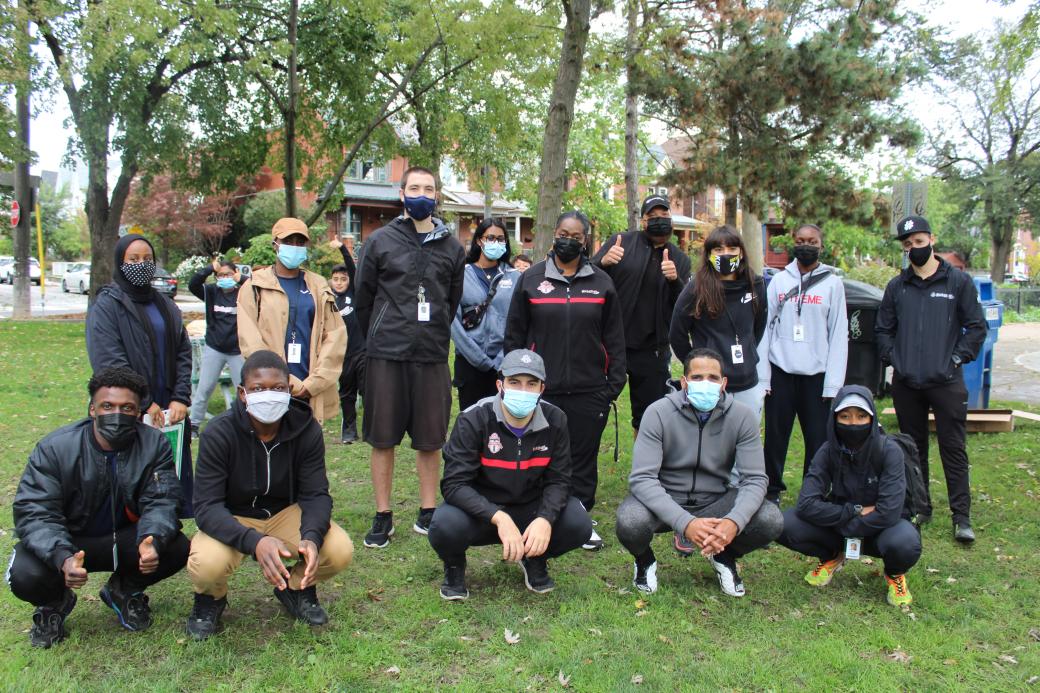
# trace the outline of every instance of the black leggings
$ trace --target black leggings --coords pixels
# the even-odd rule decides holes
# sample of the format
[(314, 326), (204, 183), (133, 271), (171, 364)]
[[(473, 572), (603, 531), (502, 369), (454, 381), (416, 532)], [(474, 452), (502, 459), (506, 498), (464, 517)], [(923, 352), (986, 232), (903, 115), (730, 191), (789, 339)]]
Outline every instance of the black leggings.
[[(883, 559), (885, 575), (894, 576), (905, 574), (916, 564), (920, 557), (922, 549), (921, 537), (916, 527), (904, 518), (873, 536), (863, 538), (861, 553)], [(844, 555), (845, 538), (835, 527), (820, 527), (800, 519), (794, 509), (788, 509), (784, 514), (784, 528), (777, 542), (794, 551), (814, 557), (822, 561), (832, 560), (839, 555)]]
[(544, 399), (562, 410), (566, 415), (570, 440), (571, 466), (572, 471), (571, 482), (572, 493), (582, 504), (585, 508), (591, 511), (595, 504), (595, 499), (598, 482), (598, 458), (602, 434), (607, 424), (610, 407), (605, 396), (598, 392), (589, 393), (544, 395)]
[(822, 395), (825, 374), (805, 375), (790, 374), (771, 363), (770, 393), (765, 399), (764, 409), (765, 414), (764, 458), (768, 481), (767, 496), (777, 496), (786, 489), (783, 476), (790, 438), (796, 415), (799, 421), (804, 441), (803, 478), (807, 472), (812, 459), (819, 447), (827, 440), (827, 422), (830, 417), (830, 400), (825, 400)]
[[(120, 589), (130, 592), (138, 592), (180, 571), (186, 565), (191, 542), (180, 532), (160, 553), (158, 569), (150, 574), (140, 573), (137, 534), (137, 524), (120, 529), (117, 534), (118, 569), (113, 573), (118, 579)], [(19, 541), (14, 549), (8, 569), (7, 580), (15, 597), (37, 606), (51, 604), (62, 599), (65, 589), (64, 575), (60, 570), (42, 561)], [(72, 543), (85, 553), (84, 566), (89, 573), (113, 571), (112, 540), (110, 535), (98, 537), (72, 537)]]

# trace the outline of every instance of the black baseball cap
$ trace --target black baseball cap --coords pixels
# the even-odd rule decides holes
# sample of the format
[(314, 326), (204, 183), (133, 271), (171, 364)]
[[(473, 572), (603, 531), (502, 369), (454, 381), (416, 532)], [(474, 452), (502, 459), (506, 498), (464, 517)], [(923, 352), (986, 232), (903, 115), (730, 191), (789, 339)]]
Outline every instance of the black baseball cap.
[(930, 225), (925, 217), (913, 215), (905, 217), (898, 222), (896, 226), (896, 236), (897, 240), (901, 240), (914, 233), (932, 233)]
[(655, 207), (663, 207), (670, 210), (671, 205), (668, 198), (657, 194), (654, 194), (649, 196), (643, 201), (641, 209), (641, 216), (645, 216), (649, 211)]

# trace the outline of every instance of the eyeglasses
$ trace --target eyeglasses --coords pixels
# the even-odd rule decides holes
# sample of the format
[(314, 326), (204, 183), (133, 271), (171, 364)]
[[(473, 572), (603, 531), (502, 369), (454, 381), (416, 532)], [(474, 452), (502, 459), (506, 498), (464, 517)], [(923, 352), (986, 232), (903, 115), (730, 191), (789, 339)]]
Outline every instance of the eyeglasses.
[(482, 236), (483, 240), (487, 241), (496, 242), (506, 242), (506, 236), (490, 235), (486, 234)]

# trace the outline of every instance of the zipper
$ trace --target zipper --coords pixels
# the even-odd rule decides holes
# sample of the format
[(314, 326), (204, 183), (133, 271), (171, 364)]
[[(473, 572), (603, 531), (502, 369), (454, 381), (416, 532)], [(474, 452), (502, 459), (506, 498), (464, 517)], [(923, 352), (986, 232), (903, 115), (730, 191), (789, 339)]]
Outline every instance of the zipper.
[(691, 480), (691, 488), (689, 494), (689, 500), (692, 505), (693, 495), (696, 485), (696, 477), (701, 461), (702, 442), (704, 432), (707, 422), (701, 423), (698, 418), (699, 425), (697, 451), (696, 460)]
[(110, 469), (110, 494), (111, 492), (110, 502), (112, 526), (112, 548), (113, 570), (114, 573), (118, 568), (117, 534), (116, 527), (116, 493), (118, 484), (117, 473), (118, 454), (114, 459)]
[[(565, 288), (566, 292), (566, 309), (565, 313), (566, 317), (564, 335), (571, 335), (571, 297), (570, 284), (568, 283)], [(571, 339), (565, 339), (566, 351), (567, 377), (566, 382), (568, 387), (573, 387), (573, 382), (571, 360)]]
[[(267, 496), (270, 490), (271, 476), (271, 454), (281, 443), (279, 442), (275, 443), (269, 450), (263, 441), (259, 441), (265, 451), (266, 457), (266, 487), (263, 495)], [(252, 506), (255, 508), (259, 496), (255, 496)], [(267, 513), (268, 517), (271, 517), (270, 511), (264, 510)]]
[(367, 338), (370, 339), (374, 336), (378, 329), (389, 305), (389, 303), (384, 303), (377, 316), (375, 321), (371, 325)]

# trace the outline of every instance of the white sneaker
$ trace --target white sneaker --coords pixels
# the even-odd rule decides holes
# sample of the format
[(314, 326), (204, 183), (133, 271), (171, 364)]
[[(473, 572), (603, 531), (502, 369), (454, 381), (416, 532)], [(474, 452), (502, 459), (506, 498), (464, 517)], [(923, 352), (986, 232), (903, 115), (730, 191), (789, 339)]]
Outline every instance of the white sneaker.
[(640, 568), (638, 562), (634, 562), (634, 577), (633, 582), (637, 590), (648, 594), (652, 594), (656, 592), (658, 587), (657, 572), (657, 562), (655, 561), (643, 569)]
[(741, 597), (745, 595), (745, 589), (735, 563), (732, 559), (726, 558), (719, 560), (714, 556), (709, 556), (708, 560), (715, 572), (722, 592), (728, 596), (735, 597)]
[(582, 546), (583, 549), (591, 551), (597, 551), (603, 548), (603, 540), (594, 529), (590, 536)]

